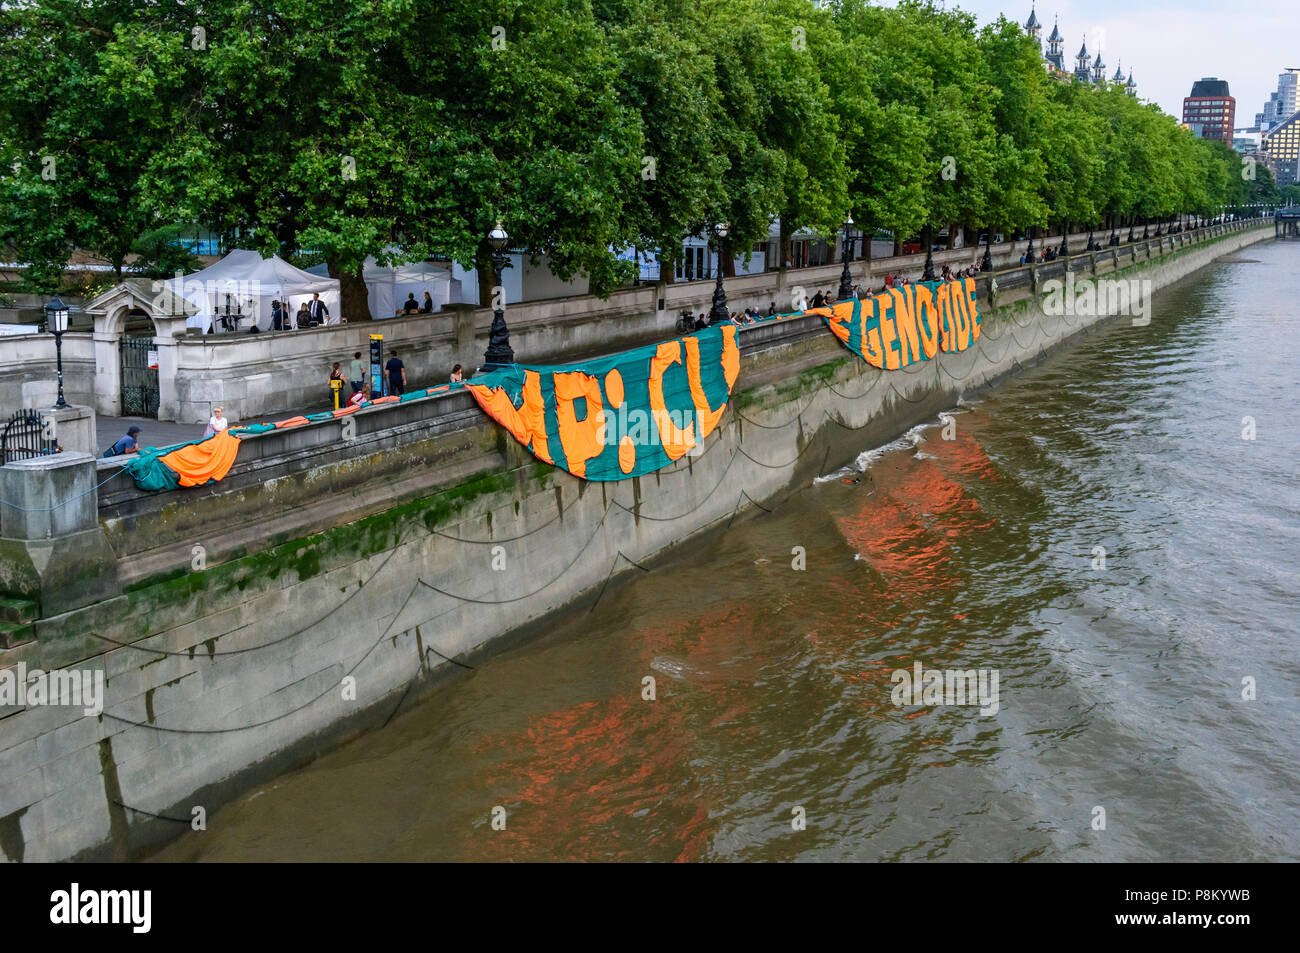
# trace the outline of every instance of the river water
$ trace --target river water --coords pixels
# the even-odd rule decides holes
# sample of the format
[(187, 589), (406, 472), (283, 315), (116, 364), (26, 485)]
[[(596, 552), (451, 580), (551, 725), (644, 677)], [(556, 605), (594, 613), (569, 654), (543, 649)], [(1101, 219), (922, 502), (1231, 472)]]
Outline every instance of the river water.
[[(955, 409), (949, 429), (936, 425), (801, 490), (609, 588), (591, 613), (579, 610), (533, 639), (450, 679), (387, 725), (297, 771), (254, 789), (161, 853), (162, 860), (932, 860), (1226, 861), (1300, 859), (1300, 480), (1295, 398), (1300, 391), (1300, 244), (1250, 247), (1159, 294), (1150, 326), (1115, 323)], [(894, 705), (894, 672), (984, 669), (999, 676), (996, 714), (968, 705)], [(643, 700), (645, 677), (654, 678), (655, 700)], [(492, 809), (501, 807), (506, 829), (493, 829)]]

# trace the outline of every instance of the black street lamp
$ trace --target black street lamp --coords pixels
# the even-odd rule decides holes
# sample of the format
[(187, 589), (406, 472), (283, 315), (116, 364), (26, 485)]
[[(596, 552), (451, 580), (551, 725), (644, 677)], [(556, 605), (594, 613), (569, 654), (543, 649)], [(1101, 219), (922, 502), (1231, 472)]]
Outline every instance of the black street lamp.
[(1034, 265), (1034, 256), (1035, 252), (1033, 243), (1032, 230), (1031, 226), (1028, 235), (1029, 240), (1025, 255), (1027, 264)]
[(1063, 224), (1063, 229), (1062, 240), (1059, 254), (1065, 261), (1065, 268), (1069, 271), (1069, 252), (1068, 243), (1069, 223), (1067, 219)]
[(61, 336), (68, 330), (69, 314), (69, 309), (56, 294), (54, 298), (43, 307), (47, 320), (47, 329), (54, 334), (56, 342), (56, 356), (58, 391), (57, 401), (53, 409), (63, 409), (68, 407), (64, 394), (61, 349)]
[(993, 265), (991, 250), (993, 239), (993, 232), (991, 227), (987, 234), (987, 239), (981, 264), (981, 271), (992, 271)]
[(502, 273), (506, 263), (505, 250), (508, 244), (509, 237), (503, 226), (502, 221), (498, 219), (494, 227), (487, 235), (487, 240), (492, 250), (492, 262), (494, 270), (494, 295), (496, 306), (490, 332), (489, 342), (484, 358), (485, 366), (514, 364), (514, 354), (509, 342), (509, 333), (504, 314), (504, 293)]
[(922, 279), (925, 281), (935, 281), (934, 266), (932, 251), (933, 240), (928, 225), (923, 231), (922, 235), (926, 245), (926, 257)]
[(730, 318), (724, 286), (723, 251), (723, 245), (729, 231), (728, 223), (719, 223), (713, 227), (712, 231), (715, 239), (715, 246), (718, 257), (718, 263), (716, 281), (709, 318), (709, 324), (715, 324), (725, 321)]
[(1149, 223), (1144, 222), (1144, 231), (1142, 236), (1142, 240), (1146, 241), (1150, 238), (1149, 231)]
[(1097, 246), (1094, 237), (1094, 229), (1090, 228), (1088, 239), (1085, 251), (1092, 252), (1097, 250)]
[(850, 213), (846, 218), (844, 225), (844, 235), (842, 256), (843, 265), (838, 292), (838, 300), (846, 300), (852, 296), (852, 278), (850, 268), (850, 260), (852, 253), (852, 230), (854, 223)]

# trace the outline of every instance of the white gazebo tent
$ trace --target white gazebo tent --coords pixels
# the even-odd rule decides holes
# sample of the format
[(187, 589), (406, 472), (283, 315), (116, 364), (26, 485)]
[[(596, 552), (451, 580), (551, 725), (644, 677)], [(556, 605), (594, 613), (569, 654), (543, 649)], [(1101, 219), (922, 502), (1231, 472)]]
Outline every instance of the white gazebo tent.
[[(225, 314), (227, 303), (232, 314), (238, 310), (245, 315), (255, 316), (257, 326), (263, 331), (271, 329), (272, 301), (287, 302), (289, 311), (296, 314), (300, 302), (310, 300), (313, 293), (319, 294), (329, 310), (329, 323), (337, 323), (340, 317), (340, 299), (339, 282), (295, 267), (276, 256), (264, 259), (257, 251), (235, 250), (207, 268), (179, 279), (167, 281), (168, 290), (179, 294), (194, 306), (195, 310), (186, 324), (209, 333), (220, 326), (219, 320)], [(246, 317), (243, 327), (249, 327)]]
[[(459, 282), (454, 282), (449, 268), (422, 261), (390, 266), (379, 265), (374, 257), (367, 257), (363, 267), (363, 277), (366, 284), (371, 317), (377, 319), (394, 317), (403, 306), (409, 294), (413, 294), (421, 307), (424, 303), (423, 294), (429, 291), (434, 311), (439, 310), (443, 304), (459, 302)], [(327, 275), (327, 267), (323, 263), (307, 270), (315, 275)]]

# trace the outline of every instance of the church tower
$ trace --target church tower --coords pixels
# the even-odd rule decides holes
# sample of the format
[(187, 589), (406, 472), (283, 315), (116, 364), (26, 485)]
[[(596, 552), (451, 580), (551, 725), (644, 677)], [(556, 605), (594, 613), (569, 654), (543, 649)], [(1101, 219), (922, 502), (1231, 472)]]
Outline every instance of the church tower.
[(1059, 21), (1055, 21), (1053, 30), (1049, 36), (1047, 42), (1048, 50), (1046, 54), (1046, 60), (1055, 71), (1065, 72), (1063, 53), (1063, 39), (1059, 31)]
[(1091, 73), (1090, 64), (1091, 58), (1086, 46), (1086, 34), (1081, 48), (1075, 59), (1075, 64), (1074, 75), (1081, 81), (1086, 83), (1091, 81)]
[(1041, 52), (1042, 45), (1041, 38), (1041, 26), (1036, 17), (1036, 12), (1032, 4), (1030, 18), (1025, 22), (1024, 27), (1026, 34), (1034, 39), (1038, 44)]

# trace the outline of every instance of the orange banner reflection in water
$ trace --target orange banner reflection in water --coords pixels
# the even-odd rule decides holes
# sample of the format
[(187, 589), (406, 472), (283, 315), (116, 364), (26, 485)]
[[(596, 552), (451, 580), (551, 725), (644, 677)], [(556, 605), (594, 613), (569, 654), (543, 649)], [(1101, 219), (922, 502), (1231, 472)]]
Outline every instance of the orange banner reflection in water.
[[(476, 846), (475, 860), (519, 860), (556, 856), (574, 859), (645, 859), (647, 850), (675, 851), (675, 861), (701, 859), (717, 829), (710, 819), (708, 789), (683, 791), (655, 779), (680, 776), (680, 766), (702, 758), (712, 758), (722, 738), (702, 735), (698, 724), (684, 722), (685, 707), (642, 700), (634, 688), (600, 700), (562, 708), (534, 718), (526, 730), (512, 736), (486, 737), (479, 747), (485, 763), (493, 763), (492, 751), (511, 752), (510, 760), (476, 782), (495, 794), (514, 822)], [(637, 669), (656, 675), (660, 698), (674, 679), (653, 664), (664, 656), (679, 664), (690, 689), (696, 689), (721, 711), (710, 720), (709, 728), (753, 742), (757, 736), (745, 716), (754, 702), (753, 684), (763, 660), (744, 664), (756, 634), (754, 608), (740, 601), (723, 603), (700, 615), (685, 602), (637, 621), (641, 631), (631, 640), (641, 648)], [(640, 828), (624, 850), (618, 846), (619, 828), (630, 823)]]

